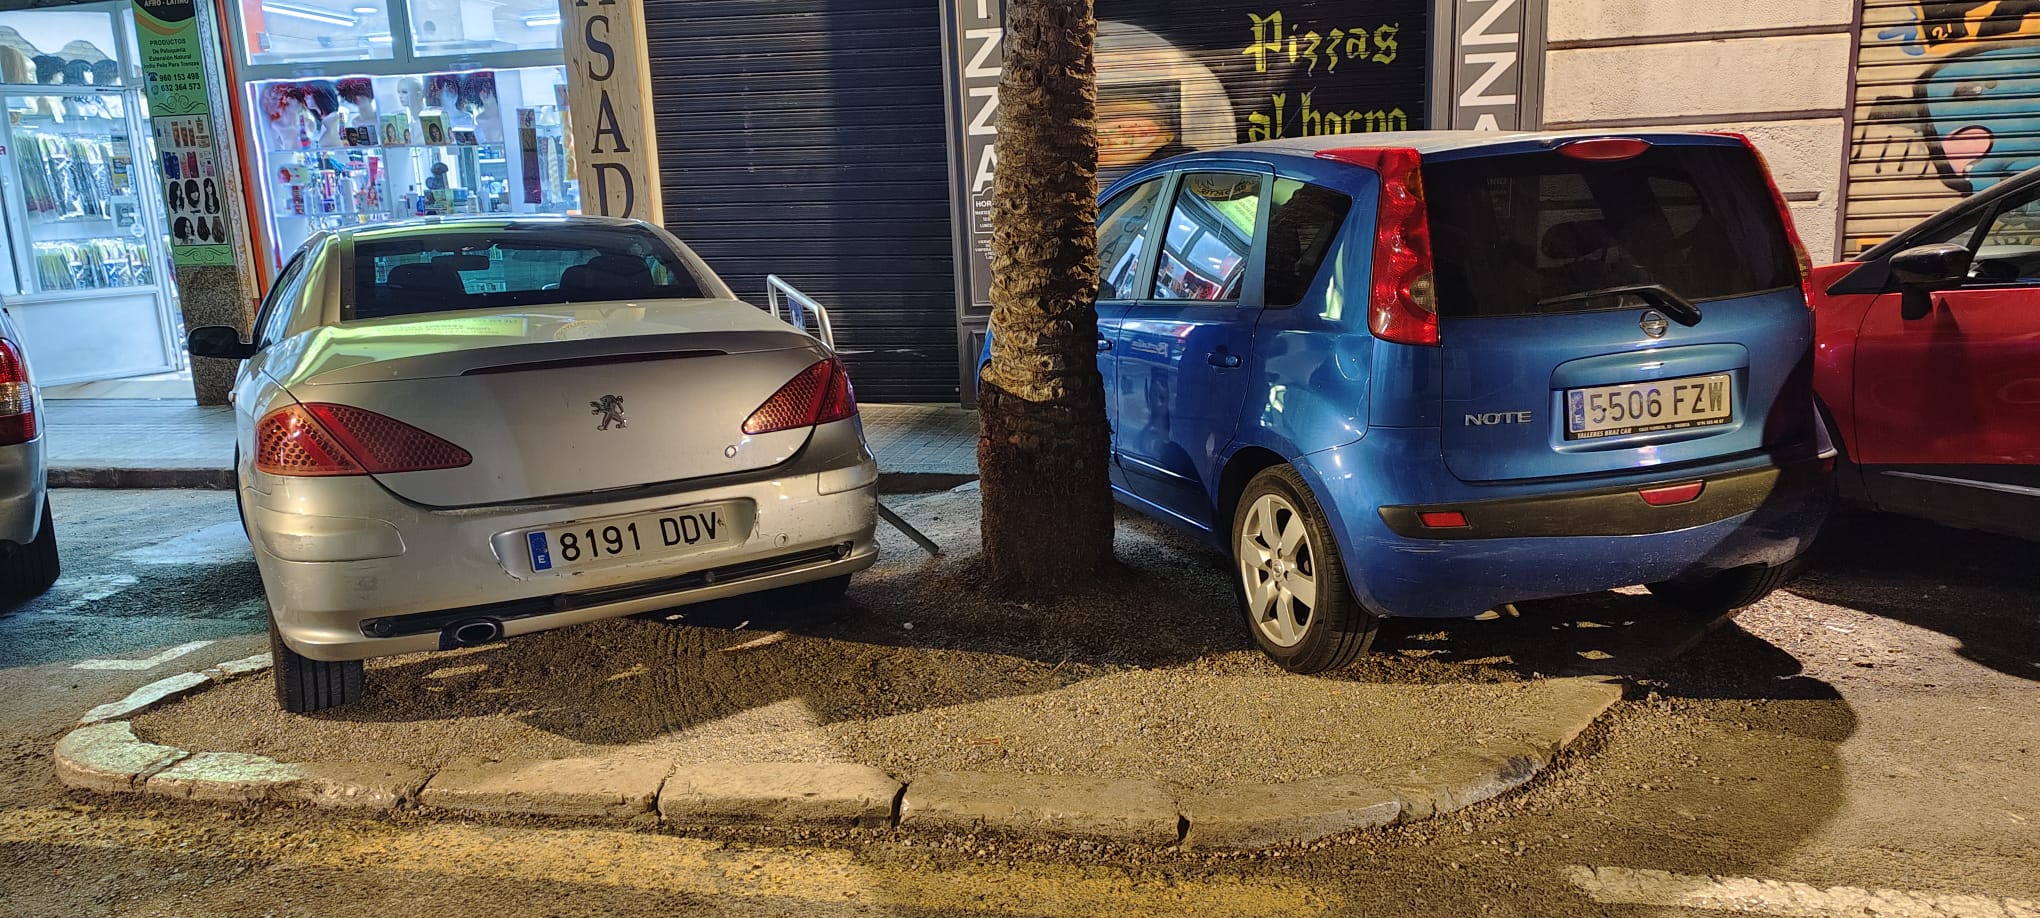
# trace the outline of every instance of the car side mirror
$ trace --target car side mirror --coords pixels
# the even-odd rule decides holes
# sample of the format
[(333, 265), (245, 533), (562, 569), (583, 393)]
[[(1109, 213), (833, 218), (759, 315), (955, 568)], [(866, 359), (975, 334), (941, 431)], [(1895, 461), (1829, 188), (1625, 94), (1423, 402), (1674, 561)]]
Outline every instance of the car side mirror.
[(256, 349), (255, 344), (242, 341), (239, 330), (225, 324), (192, 328), (187, 337), (187, 349), (192, 356), (236, 360), (244, 360), (254, 355)]
[(1890, 258), (1890, 271), (1901, 291), (1901, 317), (1906, 320), (1916, 320), (1926, 317), (1932, 310), (1931, 293), (1959, 287), (1967, 280), (1974, 254), (1962, 246), (1944, 243), (1914, 247), (1895, 254)]

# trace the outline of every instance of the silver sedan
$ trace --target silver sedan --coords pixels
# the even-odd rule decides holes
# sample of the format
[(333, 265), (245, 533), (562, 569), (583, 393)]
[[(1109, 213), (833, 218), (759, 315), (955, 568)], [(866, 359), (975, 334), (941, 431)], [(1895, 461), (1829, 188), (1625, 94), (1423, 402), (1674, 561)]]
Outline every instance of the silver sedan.
[(286, 265), (257, 317), (252, 343), (222, 325), (192, 331), (192, 354), (244, 360), (237, 381), (239, 501), (268, 597), (279, 704), (300, 713), (347, 703), (362, 694), (363, 658), (468, 646), (582, 622), (766, 590), (803, 601), (831, 598), (875, 558), (876, 471), (844, 368), (820, 342), (735, 296), (693, 253), (662, 229), (643, 223), (591, 218), (472, 218), (353, 229), (315, 236)]

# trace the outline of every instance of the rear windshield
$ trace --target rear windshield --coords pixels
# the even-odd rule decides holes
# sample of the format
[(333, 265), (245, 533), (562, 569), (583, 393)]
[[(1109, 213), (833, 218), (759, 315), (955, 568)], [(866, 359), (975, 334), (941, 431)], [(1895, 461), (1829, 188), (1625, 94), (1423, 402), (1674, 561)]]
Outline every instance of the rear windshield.
[(1587, 162), (1550, 151), (1426, 164), (1423, 174), (1435, 260), (1439, 314), (1455, 317), (1543, 314), (1621, 307), (1624, 296), (1564, 299), (1588, 291), (1654, 283), (1692, 301), (1733, 297), (1798, 285), (1798, 267), (1764, 177), (1750, 153), (1742, 147), (1658, 145), (1625, 162)]
[(651, 233), (631, 227), (575, 227), (550, 225), (542, 227), (494, 227), (470, 230), (422, 228), (415, 233), (357, 239), (354, 249), (354, 289), (342, 320), (378, 318), (468, 309), (524, 307), (569, 303), (703, 297), (703, 285), (672, 247)]

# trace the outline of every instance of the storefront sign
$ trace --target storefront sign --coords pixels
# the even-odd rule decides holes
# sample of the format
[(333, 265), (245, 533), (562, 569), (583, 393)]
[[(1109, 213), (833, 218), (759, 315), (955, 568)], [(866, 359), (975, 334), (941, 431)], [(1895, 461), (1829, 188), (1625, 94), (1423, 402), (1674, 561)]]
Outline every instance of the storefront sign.
[(137, 43), (159, 161), (157, 165), (166, 193), (165, 207), (171, 226), (172, 260), (178, 266), (235, 264), (222, 194), (225, 178), (219, 174), (214, 150), (216, 136), (208, 93), (196, 10), (192, 0), (133, 0)]
[[(1404, 130), (1425, 126), (1428, 0), (1296, 0), (1287, 4), (1153, 0), (1096, 0), (1100, 187), (1143, 164), (1192, 150), (1287, 137)], [(953, 182), (961, 324), (981, 326), (990, 309), (990, 198), (997, 162), (998, 100), (1003, 12), (999, 0), (946, 0), (945, 8)]]
[(1541, 70), (1543, 50), (1545, 0), (1446, 0), (1440, 7), (1440, 33), (1449, 37), (1448, 67), (1435, 86), (1442, 127), (1491, 131), (1534, 129), (1541, 123)]
[(652, 121), (648, 58), (642, 0), (560, 0), (565, 30), (569, 93), (569, 113), (583, 212), (663, 223), (654, 125)]

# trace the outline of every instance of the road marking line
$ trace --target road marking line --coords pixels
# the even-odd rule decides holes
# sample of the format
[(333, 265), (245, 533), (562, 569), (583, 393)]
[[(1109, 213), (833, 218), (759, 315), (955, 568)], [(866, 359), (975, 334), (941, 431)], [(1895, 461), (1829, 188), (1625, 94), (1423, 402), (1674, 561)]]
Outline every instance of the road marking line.
[(1977, 895), (1944, 894), (1880, 888), (1838, 887), (1820, 888), (1802, 883), (1745, 877), (1690, 876), (1656, 870), (1575, 866), (1567, 868), (1568, 878), (1598, 903), (1683, 908), (1784, 916), (1856, 916), (1860, 918), (2040, 918), (2040, 901)]
[(92, 659), (73, 664), (72, 669), (106, 671), (146, 671), (215, 643), (211, 640), (198, 640), (168, 648), (150, 657), (139, 659)]
[(74, 611), (94, 602), (114, 596), (138, 582), (136, 578), (130, 575), (118, 574), (114, 575), (89, 575), (70, 581), (60, 581), (55, 587), (61, 594), (71, 596), (53, 611), (60, 612)]

